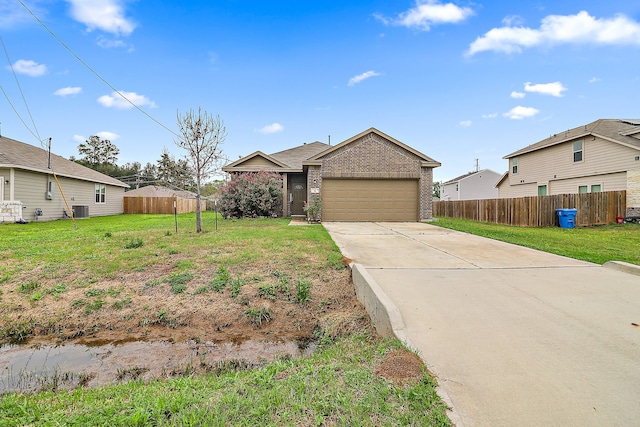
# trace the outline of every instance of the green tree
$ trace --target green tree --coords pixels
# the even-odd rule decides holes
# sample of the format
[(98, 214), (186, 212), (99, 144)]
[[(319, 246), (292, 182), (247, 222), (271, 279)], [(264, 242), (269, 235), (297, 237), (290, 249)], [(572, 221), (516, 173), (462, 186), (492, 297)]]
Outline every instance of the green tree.
[(433, 183), (433, 192), (432, 194), (434, 198), (440, 198), (440, 182), (436, 181), (434, 182)]
[(88, 140), (78, 146), (79, 155), (84, 156), (79, 160), (89, 165), (92, 168), (98, 170), (98, 168), (108, 166), (117, 166), (117, 161), (119, 153), (119, 148), (109, 140), (103, 139), (96, 135), (92, 135)]
[(221, 146), (225, 141), (227, 134), (225, 127), (219, 116), (214, 117), (199, 108), (196, 114), (192, 109), (183, 115), (177, 114), (177, 122), (181, 137), (175, 142), (177, 146), (187, 151), (186, 159), (187, 165), (193, 172), (195, 180), (196, 192), (196, 232), (202, 232), (201, 217), (201, 190), (207, 178), (220, 169), (224, 160)]

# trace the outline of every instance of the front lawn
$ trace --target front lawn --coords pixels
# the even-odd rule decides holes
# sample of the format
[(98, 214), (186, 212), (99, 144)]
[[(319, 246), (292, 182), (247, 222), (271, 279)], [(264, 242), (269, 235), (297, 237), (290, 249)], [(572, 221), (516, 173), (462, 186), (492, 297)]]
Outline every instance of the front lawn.
[(518, 227), (460, 219), (446, 218), (440, 218), (432, 224), (439, 226), (511, 243), (543, 251), (599, 264), (614, 260), (640, 265), (640, 224), (621, 224), (587, 227), (579, 227), (571, 229), (557, 227), (535, 228)]
[(78, 220), (76, 229), (71, 221), (0, 225), (0, 342), (55, 344), (143, 340), (187, 341), (194, 349), (211, 348), (203, 343), (225, 340), (298, 340), (318, 347), (314, 354), (297, 358), (285, 354), (256, 364), (235, 358), (213, 363), (198, 354), (186, 365), (149, 377), (143, 364), (119, 368), (122, 374), (107, 384), (92, 384), (91, 372), (82, 374), (78, 382), (63, 386), (62, 378), (77, 378), (66, 372), (56, 372), (41, 392), (0, 394), (0, 425), (337, 425), (450, 425), (432, 379), (421, 360), (395, 340), (383, 340), (374, 333), (365, 309), (359, 304), (339, 250), (321, 225), (289, 226), (287, 219), (219, 220), (217, 232), (213, 213), (204, 212), (204, 233), (196, 234), (194, 214), (178, 215), (178, 233), (171, 215), (125, 215)]

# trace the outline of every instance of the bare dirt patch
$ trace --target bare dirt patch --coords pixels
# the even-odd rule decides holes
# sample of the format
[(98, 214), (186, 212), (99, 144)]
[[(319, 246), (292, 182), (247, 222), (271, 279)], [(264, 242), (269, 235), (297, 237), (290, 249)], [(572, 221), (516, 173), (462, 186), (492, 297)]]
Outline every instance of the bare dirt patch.
[(418, 382), (422, 379), (426, 369), (422, 360), (415, 354), (405, 349), (392, 352), (387, 355), (384, 361), (379, 367), (376, 372), (377, 375), (381, 376), (397, 385), (410, 385)]
[[(115, 342), (129, 340), (166, 340), (174, 342), (189, 340), (213, 342), (270, 339), (292, 340), (312, 338), (315, 330), (324, 329), (339, 333), (360, 328), (368, 321), (366, 313), (357, 300), (348, 269), (322, 269), (306, 277), (310, 284), (307, 301), (297, 301), (296, 287), (301, 279), (290, 273), (264, 266), (255, 265), (249, 270), (229, 273), (239, 282), (226, 285), (218, 291), (211, 288), (211, 281), (216, 275), (216, 269), (202, 272), (186, 281), (181, 288), (167, 282), (168, 267), (156, 266), (144, 272), (135, 272), (78, 286), (72, 284), (55, 290), (62, 283), (56, 279), (42, 279), (42, 272), (27, 272), (12, 283), (31, 283), (35, 274), (39, 277), (38, 286), (22, 294), (9, 283), (2, 284), (3, 298), (0, 310), (5, 332), (5, 343), (27, 337), (31, 343)], [(260, 324), (253, 320), (252, 314), (260, 311), (270, 313)], [(66, 277), (64, 283), (74, 283)]]

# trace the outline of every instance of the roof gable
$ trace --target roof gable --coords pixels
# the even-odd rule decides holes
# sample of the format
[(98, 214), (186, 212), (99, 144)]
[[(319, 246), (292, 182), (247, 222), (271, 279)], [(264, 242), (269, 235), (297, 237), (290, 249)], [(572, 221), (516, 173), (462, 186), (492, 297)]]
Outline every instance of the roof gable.
[(542, 149), (587, 136), (595, 136), (616, 143), (640, 150), (640, 139), (629, 135), (640, 133), (640, 120), (636, 119), (600, 119), (591, 123), (568, 130), (551, 136), (538, 142), (516, 151), (503, 157), (507, 159)]
[(498, 177), (500, 174), (490, 169), (482, 169), (484, 170), (470, 172), (445, 182), (441, 185), (445, 185), (452, 184), (471, 177), (476, 175), (480, 175), (484, 173), (488, 173), (493, 174)]
[(352, 143), (367, 135), (372, 133), (377, 135), (413, 154), (428, 164), (428, 166), (436, 167), (441, 165), (440, 163), (403, 143), (373, 127), (372, 127), (340, 143), (325, 150), (310, 158), (309, 162), (319, 161), (333, 152), (341, 149), (347, 145)]
[(265, 154), (261, 151), (257, 151), (223, 167), (223, 171), (228, 172), (234, 172), (257, 171), (264, 170), (282, 172), (303, 172), (303, 161), (326, 149), (330, 145), (315, 141), (317, 142), (305, 143), (299, 146), (289, 149), (277, 152), (269, 155)]
[(43, 173), (55, 173), (60, 176), (87, 181), (107, 184), (122, 187), (129, 187), (128, 185), (114, 178), (52, 153), (50, 155), (46, 150), (18, 141), (4, 137), (0, 137), (0, 167), (4, 167), (20, 169)]
[(289, 167), (285, 164), (272, 157), (260, 151), (257, 151), (249, 155), (241, 158), (225, 166), (223, 169), (230, 168), (256, 167), (265, 169), (284, 168)]

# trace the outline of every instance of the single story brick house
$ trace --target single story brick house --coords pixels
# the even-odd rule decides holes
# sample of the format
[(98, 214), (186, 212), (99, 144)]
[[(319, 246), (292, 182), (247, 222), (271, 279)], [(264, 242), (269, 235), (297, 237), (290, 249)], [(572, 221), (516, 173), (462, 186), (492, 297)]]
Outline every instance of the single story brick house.
[[(81, 217), (123, 214), (123, 198), (125, 189), (128, 185), (118, 180), (37, 147), (5, 137), (0, 137), (0, 222), (31, 221), (41, 221), (61, 219), (71, 214), (68, 209), (75, 211), (75, 217)], [(54, 171), (66, 199), (67, 205), (54, 177)]]
[(370, 128), (334, 146), (318, 142), (310, 143), (268, 155), (257, 151), (225, 166), (223, 171), (233, 174), (248, 172), (269, 171), (281, 174), (283, 178), (283, 216), (304, 215), (304, 203), (318, 197), (322, 200), (322, 221), (400, 221), (407, 222), (432, 220), (433, 168), (438, 167), (440, 163), (375, 128)]

